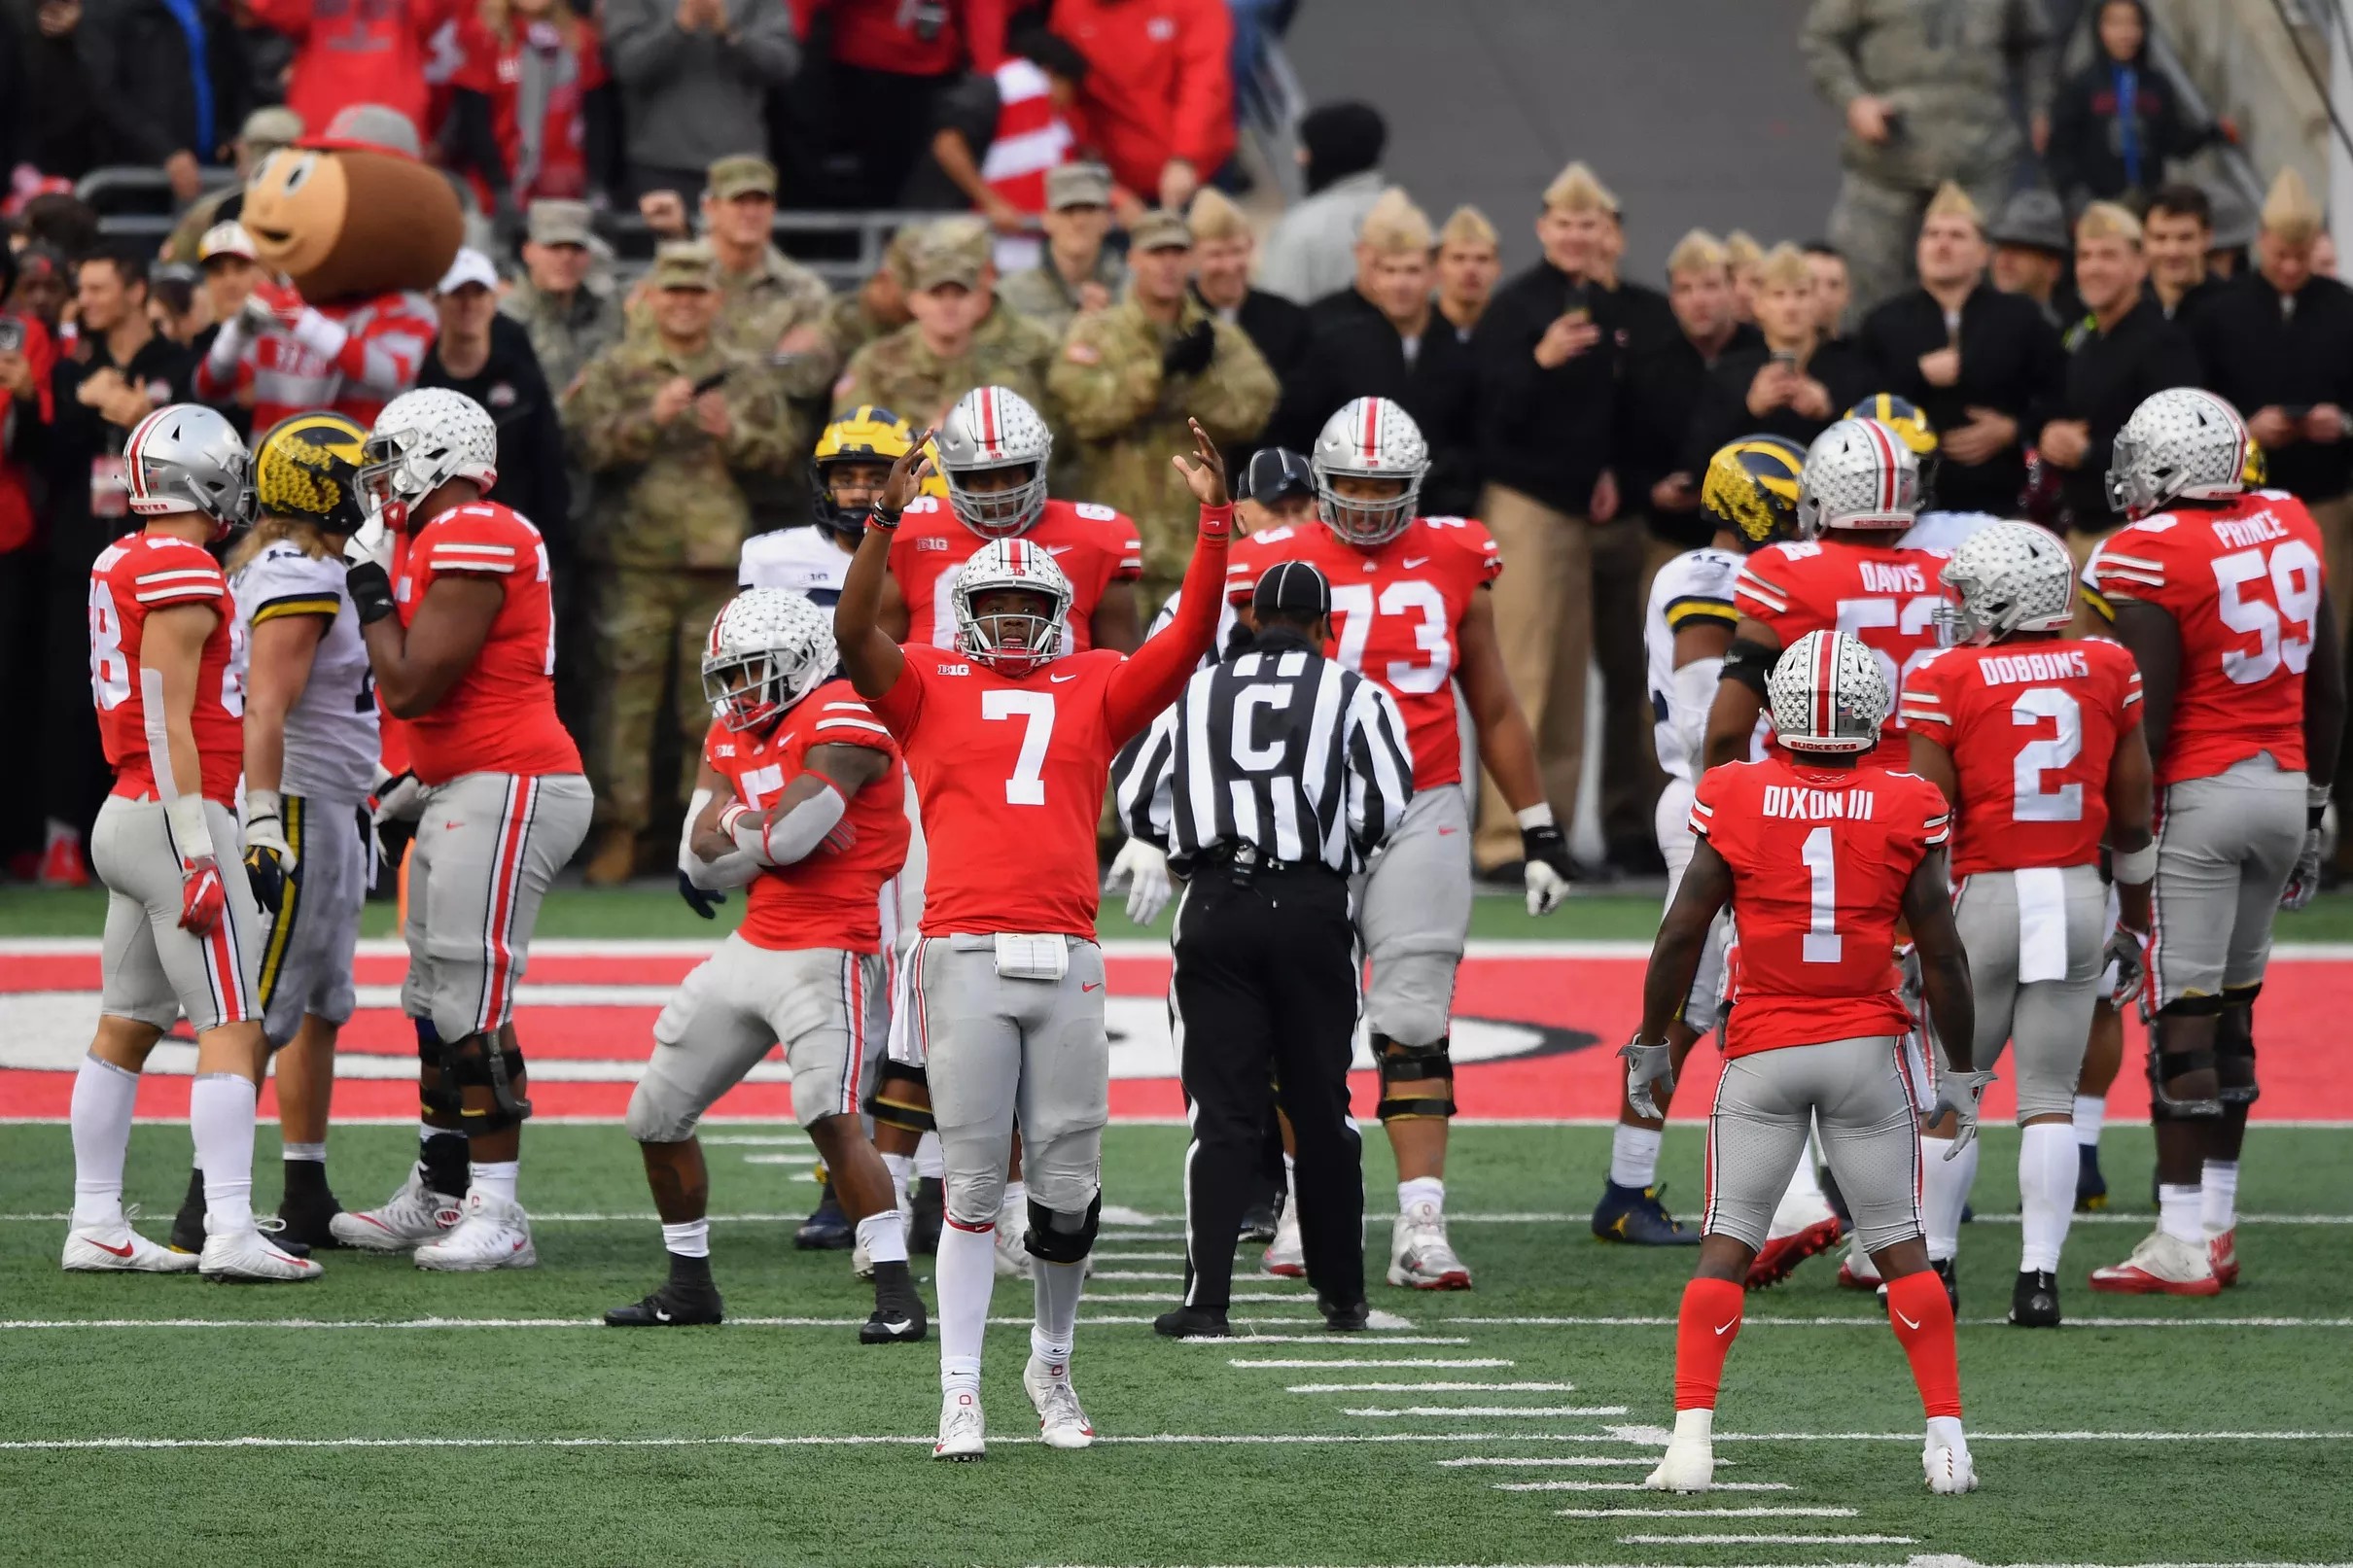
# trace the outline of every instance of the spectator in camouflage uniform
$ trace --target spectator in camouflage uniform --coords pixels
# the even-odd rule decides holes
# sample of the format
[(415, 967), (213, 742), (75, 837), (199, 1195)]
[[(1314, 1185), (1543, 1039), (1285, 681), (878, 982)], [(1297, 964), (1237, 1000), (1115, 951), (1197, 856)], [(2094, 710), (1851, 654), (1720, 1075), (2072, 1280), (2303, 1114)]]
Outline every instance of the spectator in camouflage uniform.
[(2039, 149), (2047, 140), (2057, 64), (2041, 0), (1814, 0), (1801, 30), (1800, 47), (1818, 93), (1844, 116), (1844, 178), (1828, 223), (1828, 238), (1848, 260), (1857, 318), (1905, 289), (1911, 280), (1913, 252), (1930, 199), (1947, 180), (1961, 186), (1983, 213), (2000, 209), (2025, 147), (2010, 104), (2015, 77)]
[(597, 273), (592, 246), (591, 210), (585, 201), (540, 200), (530, 203), (522, 255), (527, 276), (510, 290), (500, 305), (503, 312), (523, 325), (550, 387), (561, 393), (581, 368), (621, 338), (625, 323), (610, 278)]
[[(813, 397), (830, 380), (836, 368), (822, 324), (833, 296), (824, 280), (812, 270), (787, 257), (771, 242), (778, 171), (764, 157), (736, 154), (710, 164), (701, 209), (705, 237), (718, 262), (720, 304), (714, 331), (721, 342), (758, 356), (789, 356), (803, 363), (789, 367), (790, 394)], [(684, 206), (672, 205), (665, 223), (659, 209), (648, 213), (650, 225), (674, 231), (663, 236), (684, 238)], [(643, 289), (631, 299), (631, 330), (645, 329), (650, 305)]]
[(564, 398), (563, 412), (573, 443), (615, 500), (612, 531), (603, 541), (598, 629), (606, 663), (597, 746), (602, 833), (586, 872), (589, 882), (608, 886), (633, 873), (636, 836), (650, 824), (654, 728), (668, 682), (680, 734), (683, 802), (689, 793), (709, 717), (699, 682), (702, 645), (715, 612), (733, 592), (741, 541), (753, 530), (743, 480), (783, 471), (801, 446), (776, 378), (757, 358), (719, 341), (713, 331), (721, 294), (713, 251), (701, 242), (674, 242), (660, 247), (650, 275), (651, 332), (631, 335), (591, 362)]
[(1119, 257), (1104, 243), (1111, 226), (1109, 170), (1099, 162), (1062, 164), (1048, 171), (1045, 182), (1046, 209), (1041, 219), (1048, 243), (1039, 264), (1006, 277), (998, 289), (1001, 300), (1043, 326), (1059, 339), (1079, 312), (1106, 308), (1121, 294), (1127, 271)]
[(1143, 539), (1142, 607), (1148, 614), (1182, 580), (1199, 507), (1168, 454), (1180, 448), (1188, 417), (1199, 421), (1211, 439), (1229, 450), (1246, 446), (1265, 426), (1279, 400), (1278, 379), (1245, 331), (1212, 313), (1189, 290), (1192, 237), (1183, 219), (1156, 209), (1133, 225), (1128, 291), (1118, 305), (1076, 318), (1048, 374), (1048, 385), (1076, 441), (1078, 475), (1063, 493), (1121, 509), (1137, 520)]
[(982, 219), (959, 217), (940, 220), (924, 229), (910, 247), (908, 305), (913, 322), (859, 350), (832, 392), (835, 416), (860, 405), (892, 408), (916, 429), (936, 426), (958, 400), (980, 385), (1003, 385), (1026, 399), (1055, 424), (1046, 395), (1046, 368), (1057, 345), (1051, 334), (995, 298), (990, 230)]
[(907, 325), (913, 319), (905, 303), (910, 282), (911, 248), (920, 231), (914, 225), (899, 228), (886, 248), (881, 266), (854, 293), (835, 296), (825, 316), (829, 342), (835, 354), (845, 363), (869, 343)]

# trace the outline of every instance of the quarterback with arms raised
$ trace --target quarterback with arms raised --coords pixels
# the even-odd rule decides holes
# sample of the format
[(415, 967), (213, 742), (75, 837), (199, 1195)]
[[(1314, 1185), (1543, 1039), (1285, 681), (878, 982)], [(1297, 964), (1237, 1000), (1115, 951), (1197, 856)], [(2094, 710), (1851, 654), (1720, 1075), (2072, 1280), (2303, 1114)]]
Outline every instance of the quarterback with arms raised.
[[(1364, 1010), (1382, 1083), (1378, 1109), (1397, 1159), (1399, 1211), (1392, 1225), (1388, 1283), (1420, 1289), (1468, 1289), (1472, 1275), (1450, 1245), (1443, 1209), (1448, 1123), (1456, 1111), (1449, 1031), (1456, 972), (1465, 949), (1473, 894), (1469, 815), (1456, 690), (1458, 683), (1476, 732), (1479, 753), (1521, 826), (1528, 912), (1549, 914), (1566, 894), (1570, 871), (1566, 842), (1544, 799), (1532, 735), (1507, 679), (1496, 638), (1491, 584), (1504, 568), (1493, 539), (1476, 519), (1419, 516), (1416, 502), (1431, 462), (1422, 435), (1403, 406), (1383, 398), (1359, 398), (1329, 418), (1310, 454), (1320, 526), (1265, 529), (1236, 545), (1225, 584), (1227, 599), (1243, 605), (1265, 571), (1285, 559), (1316, 564), (1330, 583), (1337, 661), (1389, 690), (1405, 721), (1414, 764), (1413, 800), (1360, 887), (1357, 923), (1373, 972)], [(1295, 1217), (1287, 1212), (1268, 1266), (1297, 1270)]]
[(986, 1448), (979, 1391), (982, 1340), (995, 1274), (996, 1237), (1015, 1121), (1022, 1130), (1028, 1179), (1025, 1244), (1033, 1262), (1036, 1312), (1024, 1383), (1050, 1446), (1084, 1447), (1094, 1435), (1068, 1376), (1083, 1270), (1099, 1226), (1101, 1132), (1107, 1119), (1108, 1063), (1103, 953), (1094, 939), (1100, 893), (1094, 839), (1112, 754), (1174, 701), (1214, 635), (1232, 516), (1214, 445), (1196, 424), (1198, 463), (1176, 459), (1201, 503), (1200, 538), (1188, 571), (1185, 610), (1131, 657), (1111, 650), (1063, 651), (1072, 585), (1048, 552), (1020, 536), (991, 541), (963, 568), (950, 598), (959, 632), (953, 649), (894, 643), (876, 621), (887, 556), (922, 471), (921, 446), (896, 463), (835, 610), (836, 638), (848, 679), (903, 748), (932, 848), (923, 920), (898, 1000), (928, 1065), (932, 1111), (945, 1154), (947, 1224), (939, 1241), (937, 1276), (943, 1403), (935, 1457), (978, 1459)]
[(2251, 436), (2231, 405), (2203, 391), (2180, 388), (2152, 395), (2118, 433), (2108, 482), (2113, 502), (2134, 521), (2102, 544), (2084, 575), (2142, 672), (2147, 748), (2155, 758), (2159, 830), (2144, 1010), (2153, 1014), (2149, 1069), (2158, 1155), (2160, 1226), (2121, 1264), (2093, 1272), (2094, 1290), (2210, 1296), (2236, 1278), (2235, 1192), (2248, 1109), (2258, 1096), (2252, 1008), (2265, 973), (2275, 909), (2303, 907), (2319, 887), (2321, 822), (2336, 765), (2345, 701), (2337, 628), (2325, 585), (2321, 535), (2303, 505), (2286, 493), (2246, 489)]
[[(497, 430), (486, 410), (459, 392), (431, 388), (397, 397), (379, 415), (367, 446), (364, 479), (381, 505), (385, 525), (354, 539), (347, 581), (386, 713), (404, 722), (413, 772), (426, 793), (409, 859), (408, 969), (402, 1004), (418, 1028), (425, 1156), (383, 1208), (335, 1216), (333, 1234), (346, 1244), (383, 1251), (412, 1249), (419, 1268), (463, 1271), (530, 1266), (537, 1261), (526, 1213), (515, 1200), (521, 1121), (529, 1114), (523, 1061), (510, 1016), (544, 889), (585, 837), (592, 801), (574, 743), (555, 714), (552, 677), (555, 654), (547, 552), (536, 527), (510, 508), (481, 499), (496, 480)], [(403, 545), (397, 582), (387, 571), (396, 534)]]
[[(123, 456), (129, 506), (145, 526), (97, 554), (89, 578), (90, 677), (104, 750), (117, 778), (93, 829), (91, 861), (109, 890), (99, 1028), (71, 1093), (76, 1193), (62, 1261), (67, 1271), (198, 1272), (215, 1278), (294, 1281), (317, 1276), (319, 1266), (276, 1247), (258, 1232), (250, 1200), (257, 1088), (265, 1056), (256, 981), (261, 940), (254, 897), (238, 866), (241, 845), (233, 808), (242, 759), (242, 696), (232, 645), (239, 621), (228, 584), (206, 547), (247, 521), (251, 501), (248, 452), (227, 421), (213, 409), (178, 403), (149, 414), (130, 434)], [(161, 1034), (185, 1014), (197, 1038), (189, 1118), (205, 1205), (199, 1254), (161, 1247), (129, 1229), (121, 1197), (139, 1072)]]
[(1696, 1274), (1683, 1295), (1678, 1325), (1673, 1436), (1649, 1486), (1702, 1492), (1712, 1484), (1712, 1419), (1725, 1360), (1742, 1320), (1744, 1277), (1814, 1123), (1859, 1236), (1888, 1282), (1889, 1320), (1910, 1360), (1926, 1414), (1925, 1475), (1932, 1491), (1966, 1492), (1977, 1483), (1962, 1430), (1953, 1312), (1926, 1255), (1918, 1204), (1921, 1145), (1901, 1037), (1911, 1027), (1894, 959), (1898, 920), (1908, 923), (1920, 958), (1927, 1005), (1950, 1057), (1934, 1109), (1958, 1118), (1963, 1140), (1974, 1136), (1978, 1099), (1989, 1075), (1973, 1069), (1969, 1050), (1976, 1035), (1968, 968), (1947, 897), (1948, 805), (1934, 786), (1914, 775), (1859, 765), (1877, 744), (1894, 698), (1876, 654), (1847, 635), (1823, 630), (1801, 637), (1774, 666), (1768, 686), (1780, 755), (1710, 769), (1691, 805), (1697, 846), (1658, 937), (1644, 982), (1642, 1025), (1626, 1050), (1629, 1092), (1638, 1109), (1652, 1106), (1652, 1083), (1671, 1077), (1666, 1028), (1684, 1004), (1714, 917), (1729, 907), (1738, 932), (1722, 1075), (1708, 1124), (1707, 1199)]

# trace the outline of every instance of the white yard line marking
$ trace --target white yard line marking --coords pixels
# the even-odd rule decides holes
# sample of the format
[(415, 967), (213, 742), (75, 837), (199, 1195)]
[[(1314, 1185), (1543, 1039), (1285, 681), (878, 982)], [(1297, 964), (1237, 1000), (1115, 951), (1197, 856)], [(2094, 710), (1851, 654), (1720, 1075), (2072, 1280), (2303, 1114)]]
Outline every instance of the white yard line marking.
[(1299, 1358), (1229, 1357), (1229, 1365), (1236, 1368), (1259, 1370), (1423, 1368), (1451, 1370), (1470, 1370), (1512, 1367), (1513, 1360), (1497, 1358), (1450, 1358), (1417, 1357), (1379, 1358), (1359, 1357), (1318, 1359)]
[[(1082, 1299), (1089, 1304), (1119, 1303), (1135, 1304), (1157, 1303), (1170, 1307), (1176, 1305), (1176, 1293), (1166, 1292), (1101, 1292), (1088, 1290)], [(1228, 1297), (1231, 1304), (1257, 1304), (1280, 1303), (1295, 1306), (1310, 1305), (1314, 1299), (1312, 1293), (1293, 1291), (1284, 1292), (1268, 1291), (1264, 1292), (1235, 1292)], [(1099, 1272), (1093, 1278), (1107, 1277)]]
[[(1330, 1344), (1335, 1337), (1327, 1333), (1299, 1336), (1270, 1335), (1235, 1335), (1225, 1339), (1190, 1339), (1176, 1342), (1182, 1343), (1209, 1344), (1263, 1343)], [(1469, 1344), (1468, 1338), (1459, 1337), (1419, 1336), (1382, 1331), (1376, 1324), (1376, 1331), (1384, 1344), (1445, 1346)], [(1462, 1363), (1466, 1365), (1512, 1365), (1507, 1362)], [(1349, 1365), (1352, 1363), (1334, 1362), (1329, 1365)], [(1362, 1363), (1369, 1365), (1383, 1365), (1388, 1363)]]
[[(2063, 1326), (2071, 1329), (2212, 1328), (2353, 1329), (2353, 1317), (2226, 1317), (2195, 1315), (2068, 1317)], [(1674, 1316), (1445, 1316), (1439, 1322), (1462, 1326), (1673, 1328), (1679, 1321)], [(1754, 1315), (1743, 1319), (1743, 1332), (1768, 1327), (1854, 1328), (1886, 1330), (1884, 1316), (1821, 1315), (1813, 1316)], [(1960, 1326), (2007, 1326), (2004, 1317), (1959, 1319)]]
[[(1647, 1482), (1629, 1481), (1538, 1481), (1490, 1483), (1493, 1489), (1514, 1492), (1635, 1492), (1647, 1490)], [(1713, 1492), (1758, 1492), (1794, 1490), (1792, 1483), (1757, 1481), (1753, 1482), (1714, 1481), (1709, 1489)]]
[(1507, 1381), (1496, 1382), (1448, 1381), (1387, 1382), (1366, 1381), (1362, 1382), (1308, 1383), (1287, 1386), (1284, 1391), (1295, 1394), (1365, 1392), (1572, 1392), (1575, 1386), (1567, 1382)]
[(1090, 1277), (1101, 1280), (1127, 1282), (1157, 1281), (1180, 1281), (1183, 1277), (1182, 1272), (1167, 1271), (1098, 1270)]
[[(1573, 1456), (1522, 1457), (1463, 1456), (1436, 1460), (1435, 1464), (1448, 1468), (1470, 1467), (1548, 1468), (1557, 1467), (1597, 1468), (1637, 1468), (1654, 1466), (1657, 1461), (1649, 1456), (1621, 1457), (1577, 1455)], [(1737, 1465), (1738, 1461), (1718, 1458), (1717, 1468)]]
[[(1110, 1246), (1099, 1243), (1092, 1256), (1103, 1262), (1183, 1262), (1186, 1255), (1180, 1251), (1147, 1251), (1112, 1250)], [(1237, 1274), (1237, 1278), (1247, 1278), (1275, 1277)]]
[(1856, 1516), (1857, 1511), (1853, 1508), (1826, 1506), (1756, 1506), (1750, 1507), (1650, 1508), (1566, 1508), (1553, 1511), (1557, 1516), (1593, 1518), (1619, 1517), (1671, 1518), (1676, 1517), (1722, 1517), (1726, 1518), (1789, 1517), (1847, 1518)]
[(1396, 1408), (1345, 1408), (1342, 1413), (1352, 1417), (1379, 1418), (1543, 1417), (1607, 1416), (1626, 1414), (1629, 1408), (1621, 1405), (1585, 1407), (1427, 1406)]
[(1762, 1534), (1740, 1533), (1686, 1533), (1682, 1534), (1633, 1534), (1617, 1537), (1621, 1545), (1915, 1545), (1916, 1538), (1906, 1535), (1877, 1534)]

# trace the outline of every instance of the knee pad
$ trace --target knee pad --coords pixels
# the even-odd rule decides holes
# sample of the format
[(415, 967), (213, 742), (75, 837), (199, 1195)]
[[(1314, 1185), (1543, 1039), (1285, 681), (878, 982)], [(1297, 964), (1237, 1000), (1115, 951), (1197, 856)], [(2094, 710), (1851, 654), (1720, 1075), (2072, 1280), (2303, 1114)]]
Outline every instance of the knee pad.
[(423, 1116), (463, 1120), (463, 1102), (459, 1087), (446, 1063), (447, 1049), (429, 1018), (412, 1018), (421, 1066), (435, 1069), (436, 1081), (428, 1085), (420, 1072), (420, 1111)]
[(2256, 1050), (2252, 1035), (2252, 1002), (2255, 986), (2241, 991), (2226, 992), (2228, 1004), (2219, 1019), (2214, 1054), (2220, 1089), (2219, 1098), (2226, 1107), (2242, 1107), (2254, 1103), (2260, 1095), (2255, 1065)]
[(1380, 1074), (1381, 1094), (1375, 1114), (1383, 1121), (1417, 1118), (1447, 1118), (1456, 1114), (1449, 1037), (1443, 1034), (1428, 1045), (1409, 1046), (1377, 1032), (1371, 1039)]
[(1052, 1264), (1075, 1264), (1083, 1262), (1091, 1251), (1100, 1227), (1101, 1196), (1099, 1191), (1081, 1215), (1051, 1209), (1032, 1199), (1027, 1202), (1028, 1225), (1024, 1239), (1026, 1249), (1032, 1256)]
[(934, 1132), (936, 1124), (931, 1105), (925, 1068), (888, 1061), (883, 1065), (875, 1087), (864, 1102), (863, 1111), (878, 1124), (917, 1133)]
[(2222, 1101), (2218, 1098), (2177, 1098), (2167, 1095), (2166, 1083), (2192, 1073), (2217, 1069), (2219, 1057), (2216, 1049), (2167, 1050), (2160, 1042), (2160, 1029), (2151, 1028), (2147, 1071), (2152, 1094), (2152, 1122), (2208, 1120), (2222, 1115)]
[(509, 1048), (497, 1034), (474, 1033), (443, 1047), (441, 1073), (444, 1086), (488, 1088), (494, 1103), (486, 1109), (461, 1108), (462, 1127), (469, 1136), (491, 1134), (515, 1127), (532, 1115), (530, 1101), (514, 1093), (513, 1081), (521, 1075), (524, 1063), (519, 1044)]

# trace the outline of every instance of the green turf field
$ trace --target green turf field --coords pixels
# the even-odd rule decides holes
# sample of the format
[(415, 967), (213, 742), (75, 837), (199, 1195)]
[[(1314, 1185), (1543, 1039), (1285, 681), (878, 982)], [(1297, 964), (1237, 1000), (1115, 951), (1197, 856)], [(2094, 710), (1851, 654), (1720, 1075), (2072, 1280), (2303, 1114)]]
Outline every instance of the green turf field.
[[(1254, 1278), (1235, 1315), (1263, 1341), (1168, 1344), (1145, 1326), (1175, 1292), (1179, 1129), (1116, 1128), (1106, 1140), (1106, 1202), (1148, 1216), (1107, 1226), (1073, 1370), (1104, 1443), (1082, 1454), (1041, 1449), (1018, 1384), (1027, 1287), (1000, 1286), (986, 1386), (994, 1446), (982, 1465), (934, 1466), (925, 1449), (937, 1411), (934, 1348), (860, 1348), (850, 1327), (867, 1308), (841, 1254), (794, 1254), (788, 1218), (808, 1204), (804, 1143), (787, 1127), (713, 1129), (715, 1210), (767, 1216), (715, 1226), (715, 1268), (734, 1315), (823, 1321), (628, 1334), (588, 1321), (653, 1283), (660, 1256), (632, 1147), (618, 1127), (533, 1128), (522, 1196), (540, 1214), (538, 1271), (458, 1278), (418, 1273), (403, 1260), (332, 1254), (319, 1283), (236, 1289), (187, 1277), (62, 1275), (54, 1265), (70, 1154), (63, 1127), (1, 1128), (0, 1560), (10, 1563), (596, 1564), (1327, 1564), (2308, 1562), (2353, 1555), (2353, 1317), (2344, 1316), (2345, 1226), (2271, 1219), (2241, 1230), (2245, 1283), (2211, 1304), (2091, 1297), (2079, 1281), (2136, 1238), (2142, 1216), (2078, 1227), (2066, 1250), (2067, 1308), (2100, 1323), (2036, 1334), (1996, 1326), (2017, 1254), (2012, 1135), (1989, 1132), (1976, 1224), (1964, 1232), (1962, 1370), (1984, 1490), (1966, 1499), (1928, 1498), (1918, 1477), (1918, 1411), (1900, 1351), (1868, 1299), (1835, 1290), (1826, 1259), (1758, 1300), (1730, 1365), (1718, 1430), (1776, 1437), (1719, 1443), (1719, 1480), (1748, 1488), (1679, 1500), (1635, 1491), (1668, 1412), (1673, 1314), (1688, 1257), (1598, 1245), (1579, 1223), (1606, 1156), (1598, 1129), (1463, 1129), (1449, 1194), (1476, 1292), (1429, 1298), (1375, 1286), (1375, 1303), (1412, 1327), (1344, 1339), (1323, 1334), (1301, 1286)], [(2254, 1215), (2353, 1209), (2353, 1142), (2340, 1132), (2260, 1130), (2251, 1141), (2242, 1203)], [(333, 1168), (347, 1202), (388, 1192), (414, 1144), (401, 1128), (337, 1130)], [(128, 1187), (159, 1233), (185, 1180), (186, 1131), (141, 1126)], [(2147, 1189), (2146, 1130), (2112, 1130), (2107, 1166), (2122, 1202)], [(1700, 1137), (1679, 1130), (1666, 1147), (1671, 1197), (1697, 1199)], [(1387, 1152), (1371, 1138), (1368, 1184), (1387, 1192)]]

